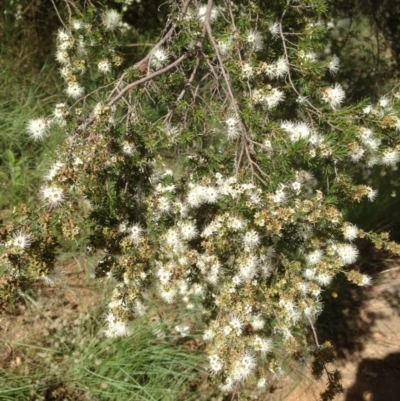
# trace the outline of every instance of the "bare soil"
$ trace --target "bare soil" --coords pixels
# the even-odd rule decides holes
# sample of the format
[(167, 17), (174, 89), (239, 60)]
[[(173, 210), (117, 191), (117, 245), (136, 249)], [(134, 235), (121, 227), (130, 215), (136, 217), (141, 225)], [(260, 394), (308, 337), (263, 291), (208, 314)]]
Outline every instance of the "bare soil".
[[(341, 346), (338, 350), (338, 358), (330, 368), (336, 368), (340, 371), (342, 378), (341, 382), (345, 390), (343, 394), (336, 396), (335, 401), (400, 401), (400, 267), (393, 267), (377, 274), (374, 278), (375, 285), (367, 289), (363, 288), (364, 296), (361, 303), (355, 296), (343, 300), (343, 314), (347, 319), (338, 320), (334, 318), (331, 320), (332, 332), (337, 333), (340, 338)], [(292, 379), (287, 381), (273, 398), (277, 400), (294, 401), (318, 401), (320, 393), (325, 389), (325, 380), (317, 381), (312, 377), (308, 370), (294, 374)], [(351, 307), (346, 308), (351, 300), (355, 301), (356, 310), (352, 312)], [(341, 296), (347, 295), (339, 293), (339, 302)]]
[[(400, 268), (392, 265), (388, 269), (374, 273), (374, 285), (369, 288), (348, 288), (348, 285), (338, 286), (337, 297), (328, 297), (325, 303), (325, 310), (329, 311), (328, 315), (322, 317), (318, 332), (326, 334), (326, 339), (330, 339), (337, 350), (337, 360), (329, 368), (338, 369), (342, 376), (342, 382), (345, 392), (335, 398), (335, 401), (400, 401)], [(28, 314), (26, 308), (20, 305), (14, 312), (1, 321), (1, 335), (5, 341), (0, 343), (0, 366), (13, 369), (22, 363), (24, 356), (14, 350), (11, 344), (18, 342), (27, 343), (34, 339), (43, 319), (63, 319), (74, 321), (81, 313), (96, 310), (101, 302), (102, 297), (99, 291), (86, 278), (83, 267), (77, 260), (64, 265), (64, 282), (54, 287), (42, 285), (32, 307), (37, 313), (32, 315), (32, 311)], [(320, 393), (325, 390), (326, 378), (320, 381), (314, 380), (307, 366), (303, 369), (293, 372), (292, 377), (283, 379), (269, 388), (268, 394), (256, 399), (279, 401), (319, 401)]]

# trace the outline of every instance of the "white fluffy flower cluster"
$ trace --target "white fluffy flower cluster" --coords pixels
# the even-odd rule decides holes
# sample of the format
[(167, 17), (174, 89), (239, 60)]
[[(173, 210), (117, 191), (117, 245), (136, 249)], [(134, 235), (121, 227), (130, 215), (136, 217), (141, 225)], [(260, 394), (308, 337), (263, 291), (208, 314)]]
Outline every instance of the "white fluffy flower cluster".
[(104, 28), (109, 31), (113, 31), (120, 27), (120, 26), (122, 22), (122, 18), (120, 14), (116, 10), (110, 9), (105, 12), (103, 16), (103, 20)]
[(252, 101), (257, 104), (262, 104), (266, 105), (268, 109), (272, 109), (274, 108), (285, 99), (285, 93), (280, 90), (276, 88), (272, 88), (270, 91), (266, 91), (262, 89), (257, 89), (253, 91), (252, 96)]
[(391, 148), (386, 148), (382, 153), (380, 152), (381, 140), (370, 128), (360, 127), (358, 133), (359, 142), (352, 142), (348, 147), (348, 154), (351, 161), (355, 163), (363, 160), (365, 167), (370, 168), (376, 165), (381, 165), (385, 167), (390, 167), (394, 168), (400, 160), (400, 153), (397, 149)]
[(307, 122), (301, 121), (282, 121), (280, 126), (285, 132), (289, 134), (289, 140), (294, 143), (295, 143), (301, 140), (306, 140), (310, 145), (314, 146), (318, 146), (324, 142), (324, 138), (320, 135), (313, 129), (309, 125)]
[(36, 140), (40, 140), (44, 138), (44, 137), (48, 135), (49, 123), (49, 121), (44, 118), (39, 118), (35, 119), (32, 119), (28, 121), (26, 129), (28, 134), (32, 139)]
[(152, 67), (157, 70), (161, 68), (167, 64), (170, 56), (169, 51), (162, 47), (158, 47), (153, 51), (150, 62)]
[(277, 79), (285, 77), (288, 74), (289, 70), (289, 66), (285, 57), (281, 56), (276, 62), (272, 63), (267, 63), (265, 62), (261, 63), (259, 70), (259, 74), (265, 74), (268, 78), (273, 79)]
[(328, 87), (323, 90), (322, 100), (330, 105), (333, 110), (335, 110), (339, 109), (345, 98), (345, 92), (342, 87), (339, 83), (334, 83), (336, 84), (332, 87)]
[(52, 208), (59, 206), (65, 199), (64, 191), (61, 187), (54, 185), (50, 185), (48, 186), (44, 186), (40, 189), (40, 193), (42, 197), (42, 198), (46, 204), (47, 205)]

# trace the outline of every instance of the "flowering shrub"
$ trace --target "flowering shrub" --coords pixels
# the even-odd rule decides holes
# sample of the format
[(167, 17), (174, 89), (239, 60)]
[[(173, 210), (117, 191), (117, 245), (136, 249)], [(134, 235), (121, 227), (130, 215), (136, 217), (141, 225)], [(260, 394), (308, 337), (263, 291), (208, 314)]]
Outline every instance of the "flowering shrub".
[[(328, 346), (319, 344), (314, 324), (322, 310), (321, 293), (340, 271), (359, 286), (370, 286), (371, 278), (351, 268), (359, 256), (356, 239), (371, 239), (377, 247), (399, 253), (399, 246), (389, 241), (387, 234), (367, 233), (345, 219), (348, 205), (377, 199), (377, 190), (359, 181), (357, 169), (395, 169), (400, 159), (399, 120), (397, 116), (400, 93), (394, 90), (372, 103), (348, 104), (342, 84), (328, 80), (327, 74), (335, 75), (340, 65), (337, 57), (320, 61), (319, 54), (328, 41), (322, 16), (327, 7), (324, 0), (225, 1), (204, 3), (171, 1), (168, 23), (158, 43), (140, 62), (124, 68), (120, 48), (126, 30), (121, 13), (112, 9), (89, 8), (58, 33), (56, 55), (65, 84), (65, 102), (56, 105), (52, 116), (34, 118), (27, 122), (27, 133), (34, 140), (44, 140), (55, 126), (62, 126), (67, 135), (40, 187), (41, 208), (22, 206), (14, 214), (14, 221), (1, 231), (2, 261), (7, 272), (2, 278), (2, 306), (20, 286), (31, 279), (51, 279), (60, 239), (74, 240), (85, 226), (89, 228), (88, 250), (100, 256), (95, 275), (99, 278), (112, 276), (117, 280), (106, 318), (106, 335), (110, 337), (130, 335), (134, 318), (145, 315), (147, 301), (156, 297), (171, 305), (177, 302), (201, 314), (205, 325), (203, 338), (207, 345), (210, 374), (220, 377), (222, 390), (231, 392), (247, 381), (263, 389), (268, 370), (279, 376), (282, 369), (282, 353), (291, 356), (313, 352), (321, 367), (329, 359)], [(328, 372), (330, 386), (326, 398), (338, 391), (336, 374)], [(315, 351), (310, 351), (310, 332), (315, 339)]]

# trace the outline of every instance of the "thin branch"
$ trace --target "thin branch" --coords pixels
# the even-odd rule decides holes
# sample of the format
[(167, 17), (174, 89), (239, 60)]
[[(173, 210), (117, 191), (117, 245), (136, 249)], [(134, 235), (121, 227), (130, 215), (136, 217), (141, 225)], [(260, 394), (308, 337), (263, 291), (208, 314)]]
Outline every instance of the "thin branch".
[(149, 75), (132, 83), (127, 85), (115, 96), (108, 102), (108, 106), (111, 106), (117, 102), (125, 93), (133, 88), (153, 79), (160, 75), (161, 75), (169, 71), (173, 68), (179, 65), (182, 61), (188, 57), (189, 53), (184, 53), (183, 55), (167, 66), (161, 69), (156, 71)]
[(70, 29), (68, 29), (60, 15), (56, 5), (54, 2), (54, 0), (51, 0), (52, 3), (58, 17), (61, 23), (68, 32), (70, 32)]

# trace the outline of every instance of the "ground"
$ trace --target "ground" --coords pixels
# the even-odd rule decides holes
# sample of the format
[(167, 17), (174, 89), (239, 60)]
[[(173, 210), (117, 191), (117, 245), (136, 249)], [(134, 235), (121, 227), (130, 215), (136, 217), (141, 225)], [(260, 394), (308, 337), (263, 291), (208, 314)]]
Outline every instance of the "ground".
[[(361, 306), (356, 315), (352, 314), (350, 308), (343, 313), (348, 315), (348, 320), (340, 322), (344, 327), (337, 330), (345, 338), (341, 337), (342, 346), (339, 351), (338, 358), (334, 365), (340, 372), (342, 376), (342, 382), (345, 392), (335, 398), (335, 401), (400, 401), (400, 267), (392, 267), (379, 273), (374, 278), (375, 284), (365, 291), (365, 297), (357, 308)], [(303, 374), (298, 374), (276, 395), (276, 399), (288, 401), (318, 401), (320, 392), (324, 390), (324, 381), (316, 382), (306, 370)], [(340, 323), (334, 319), (332, 320), (333, 325)], [(348, 333), (341, 333), (342, 329)], [(344, 303), (348, 303), (348, 298)]]
[[(368, 288), (359, 288), (338, 284), (336, 296), (327, 297), (325, 301), (326, 310), (331, 311), (322, 317), (317, 330), (331, 340), (337, 351), (337, 360), (329, 368), (337, 368), (340, 372), (345, 393), (336, 397), (334, 401), (400, 401), (400, 268), (392, 263), (374, 271), (374, 285)], [(30, 306), (30, 315), (22, 305), (2, 321), (2, 335), (5, 341), (0, 343), (0, 365), (11, 370), (16, 369), (23, 361), (24, 355), (16, 351), (13, 344), (20, 342), (27, 342), (43, 329), (44, 321), (50, 322), (48, 331), (67, 322), (75, 322), (81, 314), (90, 313), (97, 308), (101, 300), (99, 290), (88, 284), (83, 267), (78, 261), (65, 264), (64, 283), (54, 287), (41, 287), (39, 296)], [(325, 380), (315, 381), (305, 365), (305, 369), (294, 371), (291, 377), (280, 380), (269, 391), (269, 396), (257, 399), (279, 401), (318, 401), (320, 392), (325, 389)]]

